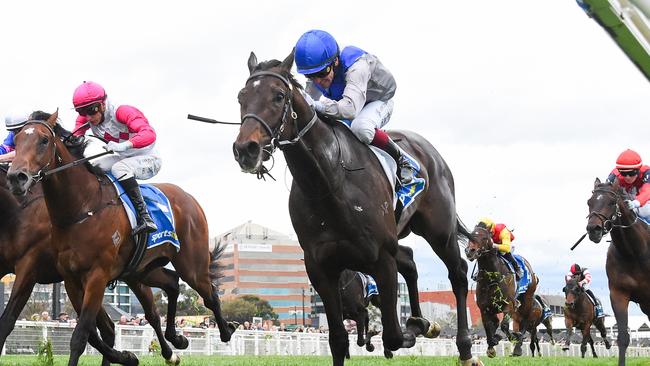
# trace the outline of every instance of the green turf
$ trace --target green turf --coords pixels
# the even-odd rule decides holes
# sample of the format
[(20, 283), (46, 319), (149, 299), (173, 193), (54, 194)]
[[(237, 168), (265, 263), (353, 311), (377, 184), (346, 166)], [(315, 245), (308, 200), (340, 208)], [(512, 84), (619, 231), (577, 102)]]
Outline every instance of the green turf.
[[(331, 365), (331, 358), (323, 356), (287, 356), (283, 357), (275, 356), (256, 357), (252, 356), (182, 356), (181, 361), (181, 366), (221, 365), (226, 366), (302, 366)], [(564, 365), (571, 366), (575, 365), (606, 366), (616, 365), (616, 358), (611, 357), (595, 359), (591, 358), (581, 359), (577, 358), (561, 357), (532, 358), (526, 357), (517, 358), (505, 357), (490, 359), (482, 356), (481, 360), (488, 366), (494, 365), (517, 366), (521, 365), (546, 366)], [(379, 357), (354, 357), (345, 364), (349, 366), (452, 366), (457, 365), (457, 359), (452, 357), (440, 357), (402, 356), (389, 360)], [(17, 365), (37, 365), (35, 356), (6, 356), (0, 357), (0, 365), (4, 366)], [(141, 356), (139, 365), (146, 366), (165, 366), (164, 360), (158, 356)], [(87, 366), (100, 364), (100, 356), (82, 356), (79, 365)], [(627, 366), (633, 366), (650, 365), (650, 358), (627, 358)], [(55, 356), (55, 366), (63, 366), (67, 364), (68, 356)]]

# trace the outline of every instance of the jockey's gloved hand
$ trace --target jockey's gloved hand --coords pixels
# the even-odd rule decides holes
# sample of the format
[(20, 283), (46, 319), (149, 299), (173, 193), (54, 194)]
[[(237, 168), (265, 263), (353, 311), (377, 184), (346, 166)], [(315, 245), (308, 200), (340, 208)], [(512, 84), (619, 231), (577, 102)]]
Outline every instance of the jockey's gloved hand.
[(637, 200), (626, 200), (624, 201), (628, 209), (632, 210), (633, 209), (638, 208), (641, 206), (639, 201)]
[(316, 110), (316, 111), (321, 112), (324, 110), (324, 106), (322, 102), (313, 100), (313, 98), (307, 93), (303, 90), (301, 93), (306, 101), (309, 105), (311, 107)]
[(127, 150), (133, 147), (133, 145), (130, 141), (126, 141), (119, 143), (117, 143), (113, 141), (109, 141), (104, 147), (105, 150), (109, 151), (118, 152), (122, 152)]

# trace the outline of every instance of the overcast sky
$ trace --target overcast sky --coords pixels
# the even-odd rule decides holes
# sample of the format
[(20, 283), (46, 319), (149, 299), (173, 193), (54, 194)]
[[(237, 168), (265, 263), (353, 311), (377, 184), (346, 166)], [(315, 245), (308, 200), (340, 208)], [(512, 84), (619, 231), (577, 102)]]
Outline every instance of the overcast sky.
[[(563, 275), (574, 260), (592, 269), (595, 290), (609, 309), (605, 269), (606, 244), (586, 241), (573, 252), (567, 250), (585, 230), (588, 200), (595, 177), (606, 178), (620, 152), (632, 147), (649, 161), (647, 107), (650, 96), (649, 84), (605, 32), (571, 0), (429, 1), (425, 2), (353, 1), (340, 5), (322, 2), (286, 1), (262, 2), (184, 2), (51, 2), (3, 2), (0, 6), (0, 115), (12, 110), (58, 109), (64, 125), (72, 129), (75, 115), (71, 101), (73, 89), (85, 79), (103, 84), (114, 103), (134, 105), (145, 113), (158, 135), (157, 146), (163, 158), (163, 168), (152, 182), (174, 182), (194, 195), (206, 211), (213, 236), (249, 220), (286, 233), (293, 233), (286, 205), (291, 178), (281, 155), (276, 153), (275, 182), (264, 182), (240, 172), (230, 149), (238, 131), (236, 127), (207, 125), (186, 120), (187, 112), (235, 122), (240, 118), (236, 97), (248, 74), (246, 62), (251, 50), (262, 60), (286, 57), (301, 34), (314, 27), (330, 31), (342, 46), (356, 45), (378, 56), (394, 75), (398, 83), (394, 113), (388, 128), (415, 130), (430, 140), (450, 165), (456, 181), (458, 213), (470, 228), (484, 214), (515, 229), (517, 252), (528, 258), (541, 278), (540, 288), (557, 294), (563, 286)], [(416, 248), (422, 288), (434, 289), (446, 281), (446, 270), (421, 238), (410, 236), (402, 242)]]

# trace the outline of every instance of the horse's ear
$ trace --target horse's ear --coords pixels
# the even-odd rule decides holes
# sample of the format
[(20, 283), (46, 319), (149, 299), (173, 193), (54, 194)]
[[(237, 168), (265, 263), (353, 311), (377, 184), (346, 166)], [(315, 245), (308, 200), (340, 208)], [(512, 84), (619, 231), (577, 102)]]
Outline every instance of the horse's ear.
[(48, 118), (47, 123), (50, 127), (54, 128), (57, 123), (58, 117), (58, 107), (55, 112)]
[(281, 68), (289, 72), (290, 71), (292, 67), (294, 62), (295, 48), (296, 47), (294, 47), (291, 52), (283, 61), (281, 65)]
[(252, 75), (253, 70), (254, 70), (258, 63), (256, 55), (255, 56), (254, 52), (251, 52), (248, 61), (248, 65), (249, 71)]
[(599, 178), (596, 178), (595, 182), (594, 183), (594, 188), (596, 188), (599, 184), (600, 186), (601, 182)]

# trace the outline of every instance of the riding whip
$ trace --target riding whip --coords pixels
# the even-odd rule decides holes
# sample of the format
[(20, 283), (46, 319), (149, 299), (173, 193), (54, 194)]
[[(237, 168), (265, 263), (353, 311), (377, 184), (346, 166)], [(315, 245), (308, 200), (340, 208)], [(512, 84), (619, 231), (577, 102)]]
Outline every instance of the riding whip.
[(584, 233), (580, 238), (570, 249), (572, 251), (580, 244), (585, 237), (586, 237), (587, 233), (585, 231), (585, 235)]
[(190, 114), (188, 114), (187, 117), (188, 119), (213, 124), (217, 124), (236, 125), (240, 125), (241, 123), (228, 122), (224, 122), (209, 118), (202, 117)]

